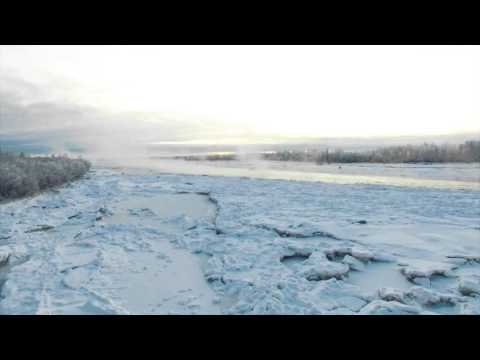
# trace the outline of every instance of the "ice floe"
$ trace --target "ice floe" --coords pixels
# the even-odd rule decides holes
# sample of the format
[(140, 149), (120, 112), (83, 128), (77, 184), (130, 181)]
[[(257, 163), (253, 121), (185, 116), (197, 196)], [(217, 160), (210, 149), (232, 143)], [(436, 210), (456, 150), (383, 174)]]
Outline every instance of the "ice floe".
[(98, 169), (91, 176), (53, 193), (0, 205), (0, 261), (2, 276), (0, 283), (0, 313), (17, 314), (220, 314), (421, 314), (444, 313), (479, 314), (480, 244), (476, 228), (480, 213), (474, 204), (480, 200), (479, 191), (352, 184), (340, 184), (167, 174), (134, 174)]

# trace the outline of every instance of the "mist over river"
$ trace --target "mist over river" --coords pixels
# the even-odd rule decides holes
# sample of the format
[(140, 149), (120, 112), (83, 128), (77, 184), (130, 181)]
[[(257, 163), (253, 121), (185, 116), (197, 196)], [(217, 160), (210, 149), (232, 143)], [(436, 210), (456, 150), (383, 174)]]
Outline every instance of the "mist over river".
[[(310, 162), (284, 161), (269, 161), (261, 159), (263, 153), (277, 151), (276, 146), (254, 146), (238, 148), (234, 146), (179, 146), (167, 145), (158, 146), (143, 153), (130, 156), (108, 157), (97, 157), (92, 159), (95, 166), (108, 168), (117, 167), (138, 171), (151, 171), (177, 174), (244, 177), (266, 179), (324, 182), (344, 184), (366, 184), (453, 189), (480, 190), (480, 164), (476, 163), (406, 164), (379, 164), (365, 163), (343, 164), (318, 164)], [(216, 160), (207, 160), (208, 157), (216, 157)], [(229, 157), (233, 158), (229, 160), (221, 160)]]

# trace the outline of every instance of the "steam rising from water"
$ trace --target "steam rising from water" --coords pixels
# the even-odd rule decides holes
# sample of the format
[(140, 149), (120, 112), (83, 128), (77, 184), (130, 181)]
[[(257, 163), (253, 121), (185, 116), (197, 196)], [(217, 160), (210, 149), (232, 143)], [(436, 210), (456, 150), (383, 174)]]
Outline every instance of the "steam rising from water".
[[(327, 139), (307, 140), (299, 138), (295, 139), (296, 146), (291, 139), (283, 138), (270, 139), (257, 136), (253, 133), (243, 132), (240, 127), (234, 131), (219, 123), (205, 118), (201, 122), (190, 120), (164, 117), (160, 113), (128, 112), (116, 113), (92, 106), (79, 105), (49, 93), (46, 89), (0, 70), (0, 147), (13, 148), (22, 151), (22, 146), (48, 145), (48, 151), (43, 148), (37, 152), (81, 154), (88, 159), (125, 165), (136, 164), (140, 161), (147, 161), (151, 155), (158, 156), (162, 146), (166, 155), (171, 156), (193, 153), (231, 152), (235, 154), (241, 167), (258, 170), (271, 166), (260, 159), (262, 152), (289, 148), (302, 149), (308, 146), (323, 149), (327, 147), (357, 150), (378, 145), (398, 143), (402, 144), (424, 142), (426, 138), (367, 139)], [(430, 137), (429, 141), (434, 140), (462, 142), (472, 137), (467, 135), (461, 135), (456, 138), (452, 136), (446, 137)], [(147, 144), (172, 143), (178, 144), (169, 147), (165, 145), (153, 147)], [(199, 139), (205, 139), (210, 145), (199, 145)], [(183, 162), (181, 166), (192, 166), (195, 164)], [(242, 145), (240, 139), (249, 142)], [(74, 86), (63, 83), (63, 87)]]

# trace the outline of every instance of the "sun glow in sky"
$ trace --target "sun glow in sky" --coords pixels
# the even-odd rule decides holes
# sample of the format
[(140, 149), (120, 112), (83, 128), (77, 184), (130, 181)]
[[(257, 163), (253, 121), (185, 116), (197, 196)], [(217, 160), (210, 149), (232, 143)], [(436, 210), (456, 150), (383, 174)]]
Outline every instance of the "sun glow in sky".
[(208, 123), (210, 127), (222, 130), (213, 136), (245, 138), (254, 137), (326, 137), (443, 134), (467, 131), (478, 131), (480, 127), (480, 48), (474, 46), (0, 46), (0, 73), (17, 77), (39, 86), (43, 90), (34, 101), (62, 101), (95, 107), (113, 113), (142, 112), (142, 121), (163, 124), (174, 127), (178, 121), (193, 123), (200, 128)]

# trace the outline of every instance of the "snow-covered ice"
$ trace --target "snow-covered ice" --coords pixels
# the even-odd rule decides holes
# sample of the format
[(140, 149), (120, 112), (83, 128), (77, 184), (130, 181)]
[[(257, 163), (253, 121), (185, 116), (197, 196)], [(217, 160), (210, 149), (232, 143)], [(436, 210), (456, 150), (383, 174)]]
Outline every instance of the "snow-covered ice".
[(414, 187), (377, 184), (311, 182), (226, 176), (177, 175), (148, 172), (138, 174), (97, 168), (88, 177), (54, 192), (0, 205), (0, 313), (9, 314), (439, 314), (480, 314), (480, 191), (475, 189)]

